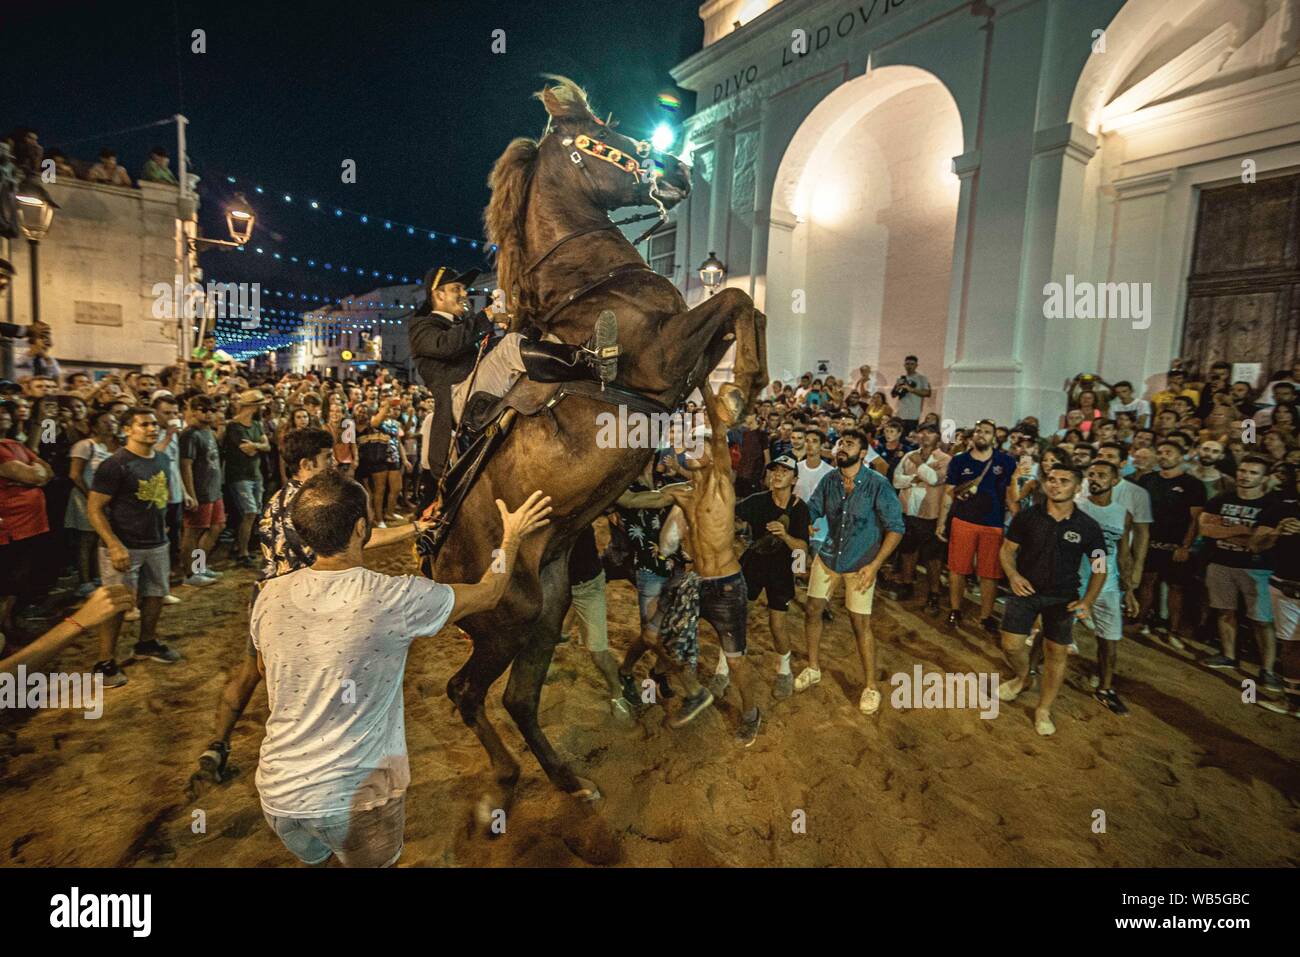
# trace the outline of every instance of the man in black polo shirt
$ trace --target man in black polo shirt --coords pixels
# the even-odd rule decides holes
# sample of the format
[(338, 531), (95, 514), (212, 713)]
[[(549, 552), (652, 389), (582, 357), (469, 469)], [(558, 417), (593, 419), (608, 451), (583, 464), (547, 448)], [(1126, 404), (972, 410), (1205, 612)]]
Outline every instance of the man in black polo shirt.
[[(1087, 619), (1108, 575), (1119, 571), (1105, 568), (1106, 548), (1100, 524), (1075, 506), (1074, 498), (1082, 484), (1082, 475), (1073, 467), (1062, 465), (1052, 467), (1044, 479), (1046, 502), (1016, 513), (1000, 550), (1000, 560), (1013, 592), (1003, 614), (1001, 636), (1003, 651), (1017, 676), (999, 685), (998, 692), (1001, 701), (1012, 702), (1026, 685), (1029, 668), (1029, 651), (1025, 645), (1036, 617), (1041, 615), (1046, 658), (1039, 704), (1035, 712), (1035, 728), (1042, 737), (1055, 733), (1050, 710), (1063, 681), (1074, 619)], [(1083, 597), (1079, 598), (1081, 561), (1091, 560), (1094, 569)]]
[(766, 590), (769, 625), (775, 648), (780, 659), (773, 689), (773, 698), (789, 698), (793, 690), (793, 677), (790, 666), (790, 648), (785, 629), (785, 613), (795, 593), (794, 567), (795, 553), (799, 553), (806, 568), (810, 519), (807, 504), (794, 493), (793, 487), (798, 466), (794, 459), (782, 455), (766, 466), (768, 489), (746, 497), (735, 506), (735, 519), (748, 525), (752, 536), (752, 543), (741, 556), (741, 569), (746, 581), (749, 600), (755, 601), (761, 591)]

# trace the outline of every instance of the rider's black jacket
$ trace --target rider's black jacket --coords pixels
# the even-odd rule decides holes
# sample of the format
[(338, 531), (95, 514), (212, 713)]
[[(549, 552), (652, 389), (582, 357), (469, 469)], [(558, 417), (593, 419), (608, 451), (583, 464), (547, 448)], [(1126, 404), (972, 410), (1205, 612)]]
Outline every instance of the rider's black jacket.
[(420, 375), (434, 398), (434, 419), (429, 456), (432, 469), (435, 475), (440, 473), (447, 456), (447, 449), (453, 426), (451, 411), (451, 387), (468, 376), (474, 365), (480, 338), (493, 330), (493, 322), (484, 311), (464, 320), (453, 320), (442, 314), (427, 315), (412, 321), (409, 330), (410, 351)]

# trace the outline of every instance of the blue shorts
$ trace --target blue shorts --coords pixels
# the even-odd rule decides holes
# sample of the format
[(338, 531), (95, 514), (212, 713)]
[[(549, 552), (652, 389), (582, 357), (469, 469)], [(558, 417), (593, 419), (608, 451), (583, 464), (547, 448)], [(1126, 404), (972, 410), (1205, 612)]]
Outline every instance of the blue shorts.
[(334, 854), (344, 867), (390, 867), (397, 861), (403, 848), (405, 794), (372, 809), (359, 812), (347, 811), (319, 818), (296, 818), (274, 815), (264, 810), (264, 815), (269, 825), (290, 851), (304, 863), (311, 865), (321, 864)]
[(652, 607), (656, 602), (668, 581), (667, 577), (661, 576), (648, 569), (639, 567), (635, 569), (634, 580), (638, 596), (640, 623), (643, 628), (650, 619)]
[(256, 515), (260, 513), (262, 507), (263, 491), (263, 482), (259, 479), (251, 480), (237, 480), (229, 483), (231, 493), (237, 504), (241, 517), (251, 514)]

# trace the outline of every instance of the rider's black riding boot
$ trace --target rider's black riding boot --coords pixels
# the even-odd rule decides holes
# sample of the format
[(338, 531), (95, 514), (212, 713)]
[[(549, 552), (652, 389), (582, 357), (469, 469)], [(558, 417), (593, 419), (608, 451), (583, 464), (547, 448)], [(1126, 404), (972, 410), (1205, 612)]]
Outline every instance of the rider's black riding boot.
[(612, 381), (617, 371), (617, 328), (612, 313), (603, 314), (598, 322), (592, 348), (542, 340), (521, 340), (519, 344), (520, 356), (528, 376), (536, 382), (559, 382), (583, 379), (605, 382)]

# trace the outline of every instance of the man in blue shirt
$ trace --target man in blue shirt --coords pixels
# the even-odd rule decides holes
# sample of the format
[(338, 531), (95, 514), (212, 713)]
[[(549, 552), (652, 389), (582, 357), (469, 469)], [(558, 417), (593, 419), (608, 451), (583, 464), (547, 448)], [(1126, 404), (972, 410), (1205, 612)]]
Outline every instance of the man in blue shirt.
[(875, 470), (862, 466), (868, 438), (856, 428), (841, 433), (834, 454), (837, 471), (823, 477), (808, 502), (810, 522), (815, 527), (823, 518), (828, 529), (824, 538), (812, 543), (815, 555), (810, 571), (805, 618), (805, 635), (809, 651), (809, 664), (796, 679), (795, 690), (801, 693), (821, 681), (819, 646), (823, 624), (822, 613), (836, 584), (843, 580), (846, 589), (845, 600), (867, 681), (858, 706), (864, 714), (875, 714), (882, 699), (876, 687), (875, 652), (870, 622), (877, 573), (901, 541), (905, 528), (900, 503), (891, 483)]

